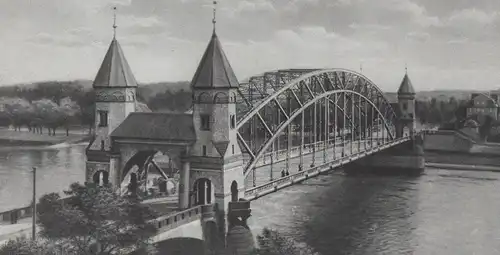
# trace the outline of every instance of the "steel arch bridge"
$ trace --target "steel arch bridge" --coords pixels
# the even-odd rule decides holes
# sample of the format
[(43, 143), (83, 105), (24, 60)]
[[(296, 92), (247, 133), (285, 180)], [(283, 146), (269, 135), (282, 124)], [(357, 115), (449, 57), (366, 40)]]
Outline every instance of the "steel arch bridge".
[[(358, 151), (363, 147), (372, 147), (395, 140), (397, 117), (395, 112), (381, 90), (373, 82), (363, 75), (346, 69), (288, 69), (269, 72), (250, 78), (248, 83), (241, 84), (240, 99), (237, 107), (239, 118), (236, 125), (238, 141), (245, 155), (244, 173), (247, 178), (247, 186), (257, 186), (257, 176), (268, 170), (268, 180), (260, 180), (265, 183), (276, 179), (273, 168), (277, 162), (285, 161), (282, 171), (287, 175), (294, 170), (304, 170), (304, 157), (312, 153), (312, 168), (315, 164), (318, 150), (323, 152), (323, 162), (335, 159), (339, 148), (341, 156), (352, 153), (356, 146)], [(297, 167), (292, 167), (294, 158), (301, 158)], [(264, 166), (269, 166), (270, 170), (260, 169)]]

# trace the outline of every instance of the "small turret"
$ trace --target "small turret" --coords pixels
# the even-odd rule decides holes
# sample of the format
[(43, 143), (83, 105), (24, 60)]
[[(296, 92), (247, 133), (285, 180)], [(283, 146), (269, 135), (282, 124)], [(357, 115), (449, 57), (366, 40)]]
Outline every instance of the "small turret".
[(131, 112), (135, 112), (137, 107), (136, 96), (137, 82), (126, 59), (122, 49), (116, 37), (116, 13), (113, 28), (114, 32), (112, 40), (96, 76), (93, 83), (93, 88), (96, 95), (95, 100), (95, 132), (94, 137), (86, 152), (87, 159), (86, 180), (90, 182), (97, 172), (103, 172), (110, 177), (110, 181), (113, 185), (117, 185), (117, 173), (110, 172), (109, 167), (111, 148), (111, 142), (110, 135), (127, 117)]
[(407, 72), (406, 71), (405, 75), (397, 92), (398, 96), (399, 114), (400, 112), (399, 121), (399, 127), (397, 131), (397, 137), (407, 136), (411, 134), (415, 131), (416, 127), (415, 104), (416, 93)]

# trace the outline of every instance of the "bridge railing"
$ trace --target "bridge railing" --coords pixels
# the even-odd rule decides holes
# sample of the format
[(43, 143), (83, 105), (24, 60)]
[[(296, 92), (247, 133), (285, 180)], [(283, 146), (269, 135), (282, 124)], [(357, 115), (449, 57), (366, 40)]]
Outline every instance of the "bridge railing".
[(153, 220), (152, 221), (155, 225), (159, 233), (163, 232), (168, 231), (184, 224), (197, 220), (205, 218), (209, 218), (214, 217), (215, 213), (215, 208), (213, 204), (207, 205), (200, 205), (190, 208), (186, 210), (166, 215)]
[(379, 144), (379, 146), (367, 148), (366, 150), (356, 152), (352, 154), (323, 163), (309, 169), (274, 180), (262, 185), (251, 188), (245, 191), (245, 198), (248, 200), (252, 200), (287, 186), (289, 186), (296, 182), (302, 181), (311, 177), (319, 175), (320, 173), (329, 171), (336, 167), (340, 166), (358, 159), (358, 158), (363, 157), (412, 139), (410, 136), (406, 136)]

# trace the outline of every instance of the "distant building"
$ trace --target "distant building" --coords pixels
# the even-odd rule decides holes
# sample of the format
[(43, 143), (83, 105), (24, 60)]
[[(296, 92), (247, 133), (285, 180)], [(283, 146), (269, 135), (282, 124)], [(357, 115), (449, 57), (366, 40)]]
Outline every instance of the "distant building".
[(486, 116), (490, 116), (494, 121), (499, 119), (498, 113), (499, 115), (499, 99), (500, 99), (498, 94), (492, 94), (488, 95), (483, 93), (473, 93), (470, 100), (469, 104), (467, 108), (467, 118), (476, 118), (481, 124), (485, 120)]

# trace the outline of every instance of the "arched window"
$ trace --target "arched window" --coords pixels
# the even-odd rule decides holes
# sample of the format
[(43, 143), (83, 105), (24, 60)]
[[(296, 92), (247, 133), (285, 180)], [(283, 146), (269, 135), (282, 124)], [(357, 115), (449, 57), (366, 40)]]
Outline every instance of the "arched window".
[(106, 111), (98, 111), (99, 115), (99, 126), (102, 127), (107, 127), (108, 125), (108, 112)]
[(236, 181), (233, 181), (231, 185), (231, 201), (233, 202), (237, 202), (238, 200), (238, 186)]

